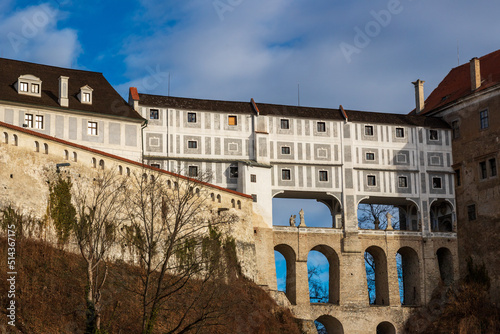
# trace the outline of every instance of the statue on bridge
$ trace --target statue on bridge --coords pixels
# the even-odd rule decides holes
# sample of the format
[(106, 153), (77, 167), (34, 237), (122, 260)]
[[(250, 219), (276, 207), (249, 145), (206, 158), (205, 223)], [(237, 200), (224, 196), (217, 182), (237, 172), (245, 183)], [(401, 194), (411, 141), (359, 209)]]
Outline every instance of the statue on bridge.
[(295, 222), (296, 216), (297, 215), (291, 215), (290, 220), (289, 218), (289, 223), (291, 227), (295, 227), (296, 225), (296, 220)]
[(301, 209), (299, 213), (300, 218), (300, 222), (298, 226), (299, 227), (306, 227), (304, 216), (304, 212), (302, 208)]

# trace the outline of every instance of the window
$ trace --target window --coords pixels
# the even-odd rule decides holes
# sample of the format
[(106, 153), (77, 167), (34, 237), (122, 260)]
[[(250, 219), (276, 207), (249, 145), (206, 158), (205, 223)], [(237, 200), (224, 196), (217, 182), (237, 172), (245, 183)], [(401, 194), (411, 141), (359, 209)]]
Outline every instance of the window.
[(281, 119), (280, 124), (280, 128), (283, 129), (289, 129), (289, 120), (287, 119)]
[(281, 154), (285, 155), (289, 155), (291, 154), (291, 150), (290, 147), (284, 146), (282, 146), (281, 149)]
[(88, 125), (88, 135), (97, 135), (98, 131), (97, 126), (97, 122), (90, 122), (89, 120)]
[(19, 90), (23, 92), (28, 92), (28, 83), (26, 82), (20, 82), (19, 86)]
[(33, 115), (31, 114), (25, 114), (25, 121), (24, 123), (25, 127), (33, 128)]
[(371, 152), (367, 152), (369, 153), (366, 153), (366, 160), (373, 161), (375, 160), (375, 154)]
[(325, 122), (317, 122), (317, 132), (326, 132), (326, 126)]
[(429, 136), (430, 140), (437, 140), (439, 139), (438, 135), (438, 131), (436, 130), (429, 130)]
[(158, 120), (159, 118), (159, 110), (157, 109), (150, 109), (150, 119), (154, 120)]
[(40, 85), (38, 84), (32, 84), (31, 87), (31, 92), (35, 94), (38, 94), (40, 89)]
[(236, 166), (230, 166), (229, 169), (229, 174), (230, 178), (238, 178), (238, 167)]
[(36, 115), (35, 120), (35, 128), (38, 129), (43, 129), (43, 116), (39, 115)]
[(228, 116), (228, 125), (232, 126), (236, 126), (237, 124), (237, 116)]
[(469, 221), (476, 220), (476, 213), (475, 204), (472, 204), (467, 206), (467, 212)]
[(193, 149), (197, 149), (197, 141), (188, 141), (188, 148)]
[(325, 182), (328, 181), (328, 171), (319, 171), (319, 181)]
[(460, 137), (460, 133), (459, 122), (457, 121), (452, 121), (452, 126), (453, 138), (456, 139)]
[(481, 129), (487, 129), (489, 127), (488, 114), (488, 110), (484, 110), (480, 112), (480, 125)]
[(256, 175), (255, 174), (251, 174), (250, 176), (250, 180), (252, 183), (256, 183), (257, 182), (256, 179)]
[(407, 177), (405, 176), (399, 176), (398, 179), (398, 187), (403, 188), (407, 188), (408, 186)]
[(396, 137), (399, 138), (404, 138), (405, 136), (404, 132), (404, 128), (396, 128)]
[(152, 167), (160, 169), (161, 168), (160, 164), (151, 164)]
[(480, 179), (486, 179), (487, 177), (487, 169), (486, 162), (484, 161), (479, 163), (479, 167)]
[(491, 158), (493, 159), (489, 159), (490, 171), (490, 176), (493, 177), (497, 175), (496, 160), (495, 158)]
[(253, 202), (257, 202), (257, 194), (253, 194), (251, 195), (252, 197)]
[(282, 169), (282, 180), (291, 180), (291, 170), (289, 169)]
[(373, 136), (373, 126), (367, 125), (365, 127), (365, 135), (368, 136)]
[(432, 185), (434, 189), (441, 189), (442, 187), (442, 181), (440, 177), (433, 177), (432, 180)]
[(454, 169), (455, 174), (456, 186), (461, 186), (461, 173), (460, 169), (456, 169), (455, 171)]
[(368, 186), (376, 186), (376, 177), (373, 175), (368, 175), (367, 178), (367, 182)]
[(189, 166), (188, 169), (188, 176), (191, 177), (197, 177), (198, 175), (198, 166)]
[(188, 123), (196, 123), (197, 121), (196, 113), (190, 112), (189, 111), (187, 115), (188, 119)]
[(82, 93), (82, 102), (87, 103), (91, 102), (90, 101), (90, 93)]

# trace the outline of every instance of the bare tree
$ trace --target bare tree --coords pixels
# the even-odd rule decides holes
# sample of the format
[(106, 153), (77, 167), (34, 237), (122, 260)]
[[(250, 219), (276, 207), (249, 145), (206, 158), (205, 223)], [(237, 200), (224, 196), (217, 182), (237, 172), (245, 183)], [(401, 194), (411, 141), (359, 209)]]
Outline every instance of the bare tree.
[(358, 207), (358, 223), (360, 228), (365, 229), (382, 229), (382, 230), (387, 228), (387, 215), (388, 213), (393, 217), (392, 222), (392, 227), (395, 229), (399, 229), (399, 216), (398, 207), (392, 205), (376, 204), (369, 204), (361, 203)]
[(116, 230), (123, 216), (122, 212), (125, 202), (124, 198), (125, 190), (125, 179), (110, 171), (101, 171), (92, 178), (81, 177), (74, 179), (71, 193), (76, 212), (73, 228), (74, 235), (81, 254), (86, 263), (87, 269), (87, 285), (86, 289), (87, 317), (86, 333), (95, 333), (100, 329), (101, 293), (107, 277), (109, 256), (116, 239)]
[(320, 277), (321, 271), (319, 266), (308, 266), (308, 274), (309, 290), (310, 298), (311, 302), (318, 303), (328, 303), (329, 299), (328, 290), (328, 285), (321, 281)]
[(225, 211), (214, 211), (204, 182), (179, 176), (172, 176), (167, 180), (159, 175), (133, 175), (133, 181), (129, 190), (127, 210), (128, 219), (124, 229), (124, 236), (126, 243), (132, 246), (136, 253), (142, 270), (140, 290), (134, 291), (139, 294), (142, 302), (142, 333), (152, 333), (157, 323), (158, 318), (162, 313), (167, 319), (167, 328), (162, 330), (167, 333), (182, 333), (199, 328), (204, 325), (213, 324), (212, 320), (217, 318), (219, 310), (211, 305), (216, 300), (217, 282), (227, 274), (225, 264), (235, 260), (234, 243), (222, 233), (223, 228), (237, 219), (235, 215), (229, 214)]

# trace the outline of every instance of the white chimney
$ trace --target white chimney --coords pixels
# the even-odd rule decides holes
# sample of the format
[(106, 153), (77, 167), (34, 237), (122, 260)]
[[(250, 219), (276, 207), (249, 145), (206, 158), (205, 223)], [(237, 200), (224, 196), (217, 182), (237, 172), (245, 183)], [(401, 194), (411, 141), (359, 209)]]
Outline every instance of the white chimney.
[(426, 82), (419, 79), (416, 81), (411, 83), (413, 83), (415, 87), (415, 92), (416, 110), (416, 114), (419, 114), (424, 108), (424, 95), (423, 84)]
[(471, 91), (478, 89), (481, 85), (480, 63), (480, 61), (477, 57), (470, 59), (470, 65), (471, 85)]
[(68, 83), (69, 77), (61, 76), (60, 75), (59, 82), (59, 102), (60, 106), (64, 107), (68, 107), (69, 105), (68, 92)]

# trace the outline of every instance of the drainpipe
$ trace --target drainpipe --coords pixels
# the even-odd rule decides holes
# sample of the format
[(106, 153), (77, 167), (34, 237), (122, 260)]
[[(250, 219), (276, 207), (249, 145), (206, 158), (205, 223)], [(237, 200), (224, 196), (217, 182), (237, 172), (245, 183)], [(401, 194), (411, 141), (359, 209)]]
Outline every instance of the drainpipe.
[(144, 130), (147, 126), (148, 125), (148, 121), (147, 118), (141, 126), (141, 161), (144, 166)]

